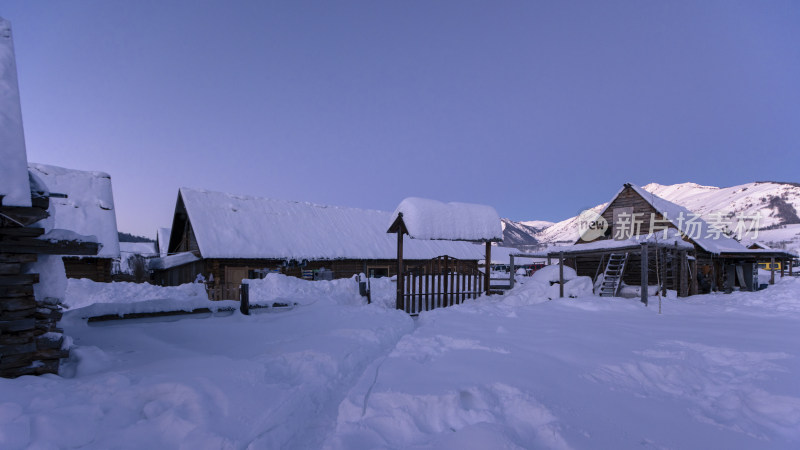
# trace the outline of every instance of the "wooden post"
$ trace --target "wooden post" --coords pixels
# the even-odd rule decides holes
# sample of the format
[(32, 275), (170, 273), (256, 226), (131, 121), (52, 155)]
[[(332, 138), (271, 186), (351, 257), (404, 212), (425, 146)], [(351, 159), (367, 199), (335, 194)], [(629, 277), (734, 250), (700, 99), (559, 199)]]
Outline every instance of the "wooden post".
[(491, 242), (487, 241), (485, 244), (486, 248), (485, 255), (486, 264), (485, 279), (485, 291), (486, 295), (490, 295), (490, 287), (491, 265)]
[(403, 264), (403, 235), (402, 230), (398, 230), (397, 235), (397, 283), (396, 281), (397, 288), (396, 309), (405, 310), (404, 299), (404, 294), (403, 273), (404, 269)]
[(790, 259), (789, 262), (789, 272), (788, 272), (790, 277), (793, 276), (793, 259)]
[(696, 295), (699, 293), (698, 272), (698, 266), (696, 256), (690, 265), (691, 284), (690, 285), (689, 295)]
[(240, 312), (245, 315), (250, 315), (249, 308), (249, 284), (242, 283), (240, 289)]
[(559, 253), (559, 255), (559, 294), (562, 299), (564, 296), (564, 276), (563, 272), (564, 258), (563, 252)]
[(769, 283), (770, 285), (774, 285), (775, 279), (775, 258), (771, 256), (770, 261), (770, 270), (771, 274), (770, 275), (770, 279)]
[(514, 256), (510, 254), (510, 263), (509, 267), (510, 271), (510, 288), (514, 289), (513, 288), (515, 283), (515, 271)]
[(680, 253), (680, 261), (679, 274), (680, 278), (679, 287), (679, 291), (678, 293), (680, 297), (687, 297), (689, 289), (688, 280), (688, 262), (687, 251), (683, 250)]
[(648, 246), (646, 243), (642, 244), (641, 251), (641, 302), (648, 306), (648, 286), (649, 282), (648, 278), (649, 272), (648, 250)]
[(786, 261), (785, 259), (781, 259), (781, 266), (780, 277), (782, 278), (784, 277)]
[(547, 265), (551, 265), (552, 263), (550, 254), (548, 252), (547, 259)]

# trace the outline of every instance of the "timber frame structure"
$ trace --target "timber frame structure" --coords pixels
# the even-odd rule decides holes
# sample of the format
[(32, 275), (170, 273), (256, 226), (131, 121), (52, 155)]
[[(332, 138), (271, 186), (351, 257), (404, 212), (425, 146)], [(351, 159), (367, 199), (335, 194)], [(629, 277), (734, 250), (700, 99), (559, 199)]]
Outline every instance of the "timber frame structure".
[(64, 339), (63, 331), (56, 326), (62, 315), (59, 305), (59, 299), (46, 298), (37, 300), (34, 294), (34, 284), (38, 283), (40, 274), (28, 272), (27, 265), (38, 260), (39, 255), (97, 255), (98, 243), (67, 241), (56, 241), (36, 239), (44, 233), (44, 229), (30, 226), (48, 216), (49, 198), (41, 196), (33, 197), (32, 207), (3, 206), (0, 196), (0, 377), (10, 378), (25, 375), (35, 375), (58, 372), (61, 359), (69, 356), (68, 350), (62, 349)]
[[(422, 271), (417, 267), (410, 269), (405, 263), (403, 255), (403, 236), (410, 233), (403, 219), (403, 212), (398, 212), (397, 217), (386, 232), (397, 234), (397, 256), (396, 309), (403, 310), (414, 316), (421, 311), (437, 308), (437, 303), (423, 303), (429, 298), (457, 299), (458, 300), (442, 303), (438, 303), (438, 307), (447, 306), (459, 303), (467, 298), (477, 298), (481, 292), (490, 295), (491, 273), (491, 252), (492, 242), (498, 242), (499, 239), (472, 240), (469, 242), (484, 243), (486, 264), (484, 272), (479, 275), (477, 267), (467, 272), (462, 269), (460, 274), (458, 264), (448, 268), (446, 264), (443, 271), (440, 263), (436, 266), (438, 270)], [(448, 284), (448, 278), (455, 280), (454, 276), (460, 276), (463, 280), (462, 290), (458, 290), (458, 282), (452, 281)], [(419, 291), (416, 291), (416, 280), (419, 280)], [(434, 267), (433, 261), (423, 266)], [(434, 260), (442, 260), (442, 256)], [(407, 288), (412, 291), (407, 293)], [(445, 263), (449, 260), (444, 258)], [(423, 288), (423, 278), (425, 283)]]

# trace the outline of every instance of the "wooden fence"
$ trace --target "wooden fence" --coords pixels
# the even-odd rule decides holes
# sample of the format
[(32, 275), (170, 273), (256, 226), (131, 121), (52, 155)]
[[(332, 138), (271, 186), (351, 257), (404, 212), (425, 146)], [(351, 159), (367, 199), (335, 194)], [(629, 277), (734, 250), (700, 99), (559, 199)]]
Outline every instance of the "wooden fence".
[(407, 313), (415, 315), (421, 312), (459, 304), (468, 299), (475, 299), (484, 293), (484, 273), (478, 270), (473, 262), (465, 262), (446, 256), (436, 258), (416, 267), (408, 267), (403, 276), (403, 303), (402, 307)]
[(208, 294), (209, 300), (240, 300), (240, 284), (222, 283), (221, 284), (207, 285), (206, 288)]

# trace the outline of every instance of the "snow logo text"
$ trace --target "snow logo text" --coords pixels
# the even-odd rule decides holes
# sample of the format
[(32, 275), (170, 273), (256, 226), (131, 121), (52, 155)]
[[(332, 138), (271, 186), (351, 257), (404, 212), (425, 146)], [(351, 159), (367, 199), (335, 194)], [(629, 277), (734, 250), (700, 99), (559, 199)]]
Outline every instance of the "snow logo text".
[(602, 237), (612, 238), (616, 240), (635, 239), (667, 239), (679, 231), (681, 237), (694, 240), (703, 239), (717, 240), (723, 237), (735, 239), (739, 241), (745, 238), (757, 239), (762, 217), (760, 213), (750, 214), (738, 214), (718, 212), (702, 216), (700, 214), (680, 212), (671, 219), (668, 214), (644, 213), (637, 213), (625, 210), (613, 211), (612, 227), (609, 227), (608, 221), (594, 210), (585, 210), (578, 217), (579, 236), (586, 243)]

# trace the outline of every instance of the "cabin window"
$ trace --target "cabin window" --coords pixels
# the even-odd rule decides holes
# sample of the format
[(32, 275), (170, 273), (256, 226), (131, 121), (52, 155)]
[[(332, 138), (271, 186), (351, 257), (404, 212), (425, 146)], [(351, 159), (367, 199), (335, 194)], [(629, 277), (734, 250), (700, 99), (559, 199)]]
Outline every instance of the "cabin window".
[(372, 266), (368, 268), (368, 276), (371, 278), (380, 278), (389, 276), (389, 266)]

